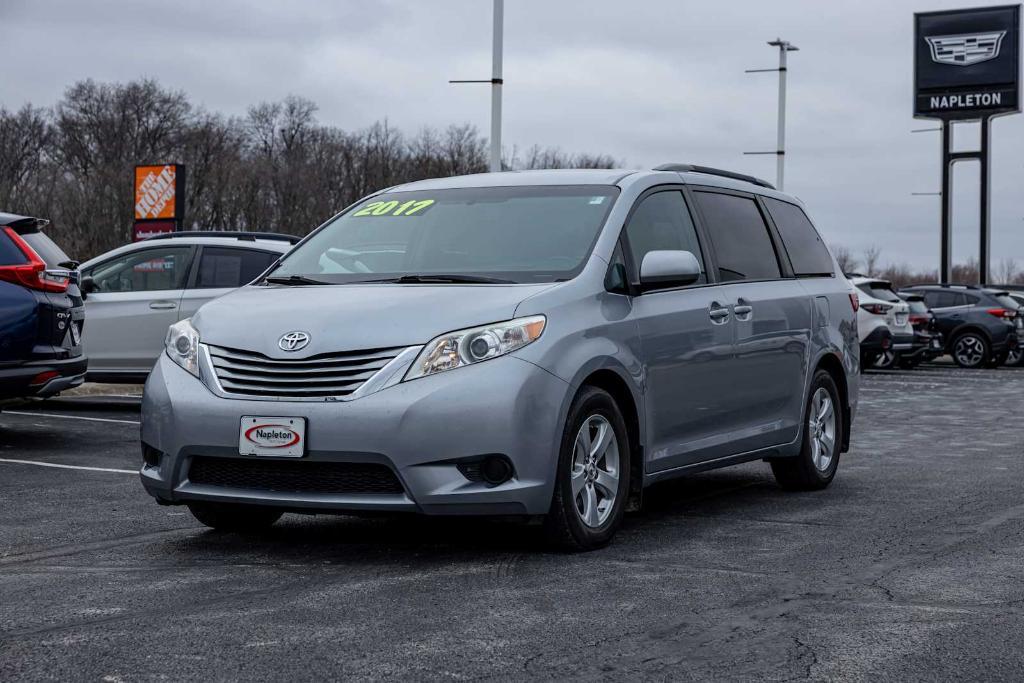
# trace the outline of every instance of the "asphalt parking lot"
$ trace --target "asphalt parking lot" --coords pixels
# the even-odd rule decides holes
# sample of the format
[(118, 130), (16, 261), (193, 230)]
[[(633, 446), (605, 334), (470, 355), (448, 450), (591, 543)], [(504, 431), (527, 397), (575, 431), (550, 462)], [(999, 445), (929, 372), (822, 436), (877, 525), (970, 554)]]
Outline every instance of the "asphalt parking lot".
[(332, 677), (653, 679), (1018, 679), (1024, 667), (1024, 465), (1019, 417), (1024, 391), (1024, 371), (1009, 369), (970, 371), (934, 366), (866, 375), (852, 453), (845, 455), (832, 488), (815, 494), (786, 494), (777, 488), (765, 463), (697, 475), (653, 489), (608, 549), (576, 556), (546, 552), (534, 527), (468, 520), (286, 516), (268, 534), (252, 537), (206, 531), (182, 508), (158, 507), (138, 483), (138, 413), (132, 401), (47, 401), (0, 414), (0, 680), (284, 679), (309, 680)]

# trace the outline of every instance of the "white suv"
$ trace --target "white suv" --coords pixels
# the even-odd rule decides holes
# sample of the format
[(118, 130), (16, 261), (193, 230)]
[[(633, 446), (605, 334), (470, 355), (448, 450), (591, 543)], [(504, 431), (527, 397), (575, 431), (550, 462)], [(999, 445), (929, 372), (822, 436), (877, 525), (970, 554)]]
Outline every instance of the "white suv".
[(298, 241), (298, 237), (268, 233), (187, 231), (161, 235), (117, 248), (83, 263), (80, 268), (89, 324), (83, 340), (89, 359), (88, 380), (109, 382), (143, 382), (163, 350), (165, 338), (169, 326), (192, 315), (203, 304), (253, 280), (271, 266)]
[(914, 331), (909, 319), (909, 305), (897, 295), (889, 281), (855, 275), (848, 277), (859, 292), (860, 306), (858, 312), (858, 326), (863, 366), (885, 368), (893, 366), (899, 353), (912, 350), (914, 340)]

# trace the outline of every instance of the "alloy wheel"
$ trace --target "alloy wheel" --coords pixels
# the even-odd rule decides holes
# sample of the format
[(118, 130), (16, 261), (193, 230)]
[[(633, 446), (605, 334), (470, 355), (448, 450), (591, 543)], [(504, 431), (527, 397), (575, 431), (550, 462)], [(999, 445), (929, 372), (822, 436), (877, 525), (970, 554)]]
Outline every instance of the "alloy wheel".
[(964, 335), (957, 340), (954, 350), (954, 354), (959, 362), (966, 366), (972, 367), (981, 363), (985, 354), (985, 345), (983, 340), (973, 335)]
[(816, 469), (821, 472), (827, 472), (833, 460), (835, 451), (836, 423), (837, 418), (832, 397), (826, 388), (820, 386), (812, 397), (808, 418), (808, 427), (810, 440), (812, 461)]
[(587, 418), (581, 426), (575, 440), (571, 478), (571, 488), (575, 508), (582, 522), (590, 528), (600, 527), (610, 516), (614, 508), (619, 482), (619, 445), (612, 425), (605, 417), (596, 414)]
[(1018, 365), (1021, 361), (1022, 354), (1024, 354), (1024, 350), (1021, 349), (1021, 347), (1017, 347), (1009, 351), (1005, 365), (1014, 366)]
[(877, 358), (874, 364), (876, 368), (881, 368), (883, 369), (892, 367), (895, 363), (896, 355), (894, 351), (890, 350), (884, 350)]

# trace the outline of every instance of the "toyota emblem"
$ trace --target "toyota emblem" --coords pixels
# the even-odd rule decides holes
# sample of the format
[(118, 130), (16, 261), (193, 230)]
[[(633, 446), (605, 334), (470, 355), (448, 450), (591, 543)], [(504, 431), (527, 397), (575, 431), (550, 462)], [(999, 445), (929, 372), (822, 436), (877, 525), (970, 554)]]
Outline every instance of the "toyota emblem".
[(310, 334), (300, 331), (293, 331), (283, 335), (279, 340), (278, 344), (280, 349), (284, 351), (291, 352), (297, 351), (307, 346), (310, 340)]

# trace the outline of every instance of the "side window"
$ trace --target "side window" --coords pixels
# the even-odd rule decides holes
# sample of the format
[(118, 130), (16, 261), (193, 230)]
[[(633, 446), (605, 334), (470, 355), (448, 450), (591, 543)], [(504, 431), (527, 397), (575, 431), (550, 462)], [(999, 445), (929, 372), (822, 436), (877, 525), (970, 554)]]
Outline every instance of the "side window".
[(958, 303), (955, 305), (978, 305), (980, 302), (980, 298), (976, 296), (972, 295), (964, 294), (960, 294)]
[(211, 288), (235, 288), (250, 282), (266, 269), (279, 255), (271, 252), (227, 247), (204, 247), (200, 260), (198, 273), (194, 287), (198, 289)]
[(663, 250), (684, 250), (692, 252), (700, 262), (702, 274), (698, 282), (703, 283), (707, 281), (701, 251), (694, 224), (681, 191), (665, 191), (653, 194), (643, 199), (631, 217), (625, 231), (633, 263), (638, 273), (644, 256), (650, 251)]
[(781, 277), (778, 261), (767, 227), (755, 201), (747, 197), (704, 191), (698, 191), (693, 194), (706, 221), (718, 264), (719, 279), (723, 282), (731, 281), (773, 279)]
[(183, 288), (191, 260), (192, 247), (168, 247), (141, 250), (125, 254), (95, 266), (82, 275), (92, 277), (95, 287), (95, 291), (104, 293), (172, 290)]
[(926, 303), (931, 308), (946, 308), (962, 304), (958, 297), (963, 296), (953, 292), (931, 290), (924, 293)]
[(799, 206), (775, 199), (765, 197), (764, 201), (777, 227), (783, 243), (792, 264), (794, 273), (799, 277), (808, 277), (834, 275), (833, 262), (824, 243), (805, 213)]

